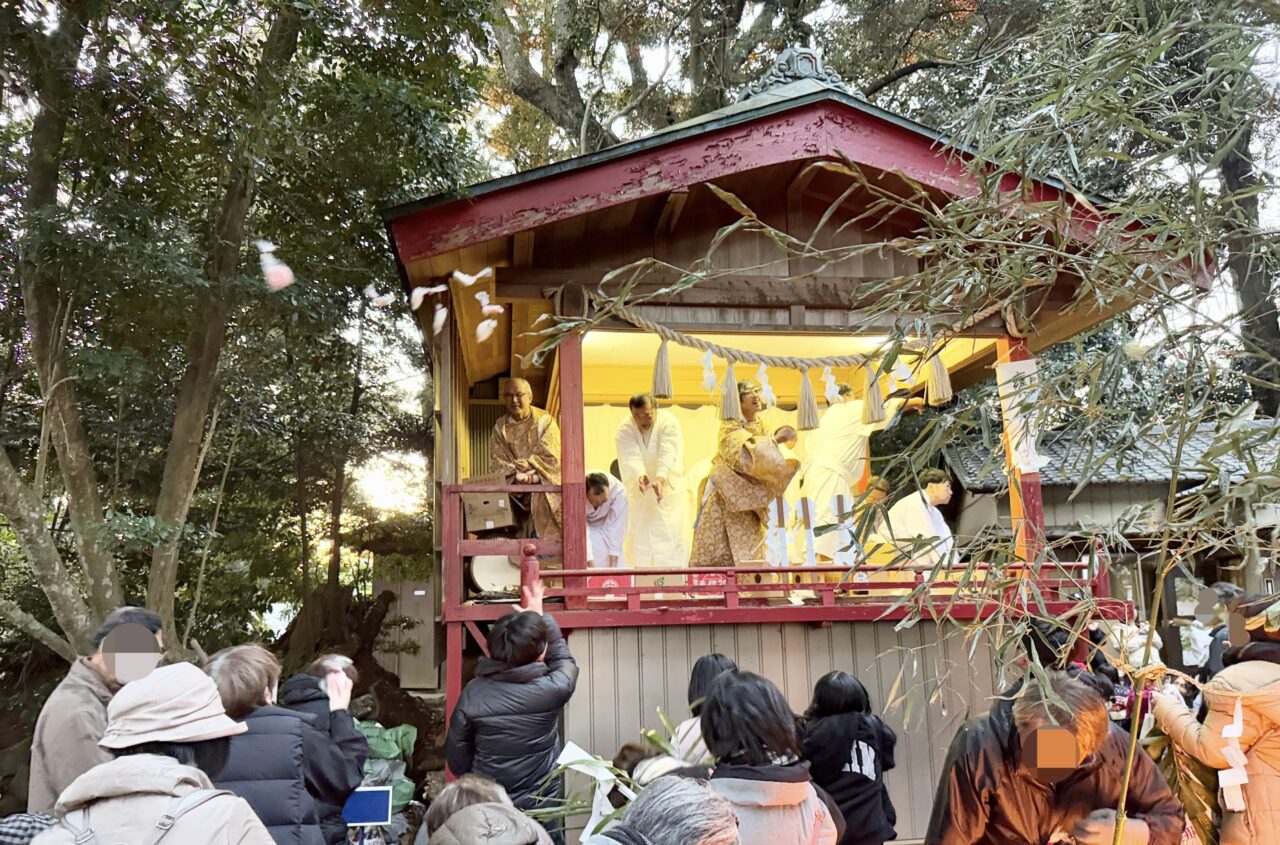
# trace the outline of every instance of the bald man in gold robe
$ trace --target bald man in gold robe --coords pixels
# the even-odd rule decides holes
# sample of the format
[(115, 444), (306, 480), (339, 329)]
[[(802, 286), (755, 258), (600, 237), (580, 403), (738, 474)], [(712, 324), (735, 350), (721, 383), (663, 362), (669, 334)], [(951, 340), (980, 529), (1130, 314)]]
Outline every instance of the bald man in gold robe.
[[(538, 485), (561, 485), (561, 446), (560, 431), (556, 420), (543, 410), (533, 407), (531, 387), (525, 379), (510, 379), (504, 386), (503, 397), (507, 413), (495, 423), (490, 442), (493, 469), (506, 475), (508, 483)], [(519, 537), (561, 538), (562, 513), (561, 494), (534, 492), (512, 496), (516, 515), (520, 518)]]

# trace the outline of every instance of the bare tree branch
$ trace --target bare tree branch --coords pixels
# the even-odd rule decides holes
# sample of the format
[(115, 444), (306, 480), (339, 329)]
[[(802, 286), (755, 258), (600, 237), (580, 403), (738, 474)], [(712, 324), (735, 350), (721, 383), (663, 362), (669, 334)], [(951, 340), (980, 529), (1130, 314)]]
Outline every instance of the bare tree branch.
[(74, 662), (78, 656), (76, 648), (69, 642), (52, 631), (37, 619), (24, 611), (16, 604), (0, 595), (0, 614), (16, 628), (42, 643), (69, 662)]
[(915, 74), (927, 70), (960, 66), (961, 63), (952, 61), (933, 59), (927, 59), (913, 62), (897, 69), (866, 86), (863, 91), (864, 95), (869, 98), (873, 97), (883, 89)]

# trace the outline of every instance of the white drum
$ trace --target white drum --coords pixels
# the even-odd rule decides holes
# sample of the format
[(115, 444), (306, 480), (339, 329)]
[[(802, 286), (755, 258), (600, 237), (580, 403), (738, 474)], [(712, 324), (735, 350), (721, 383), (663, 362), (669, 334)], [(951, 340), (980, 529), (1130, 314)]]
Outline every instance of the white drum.
[(510, 593), (519, 594), (521, 577), (520, 568), (506, 555), (477, 555), (470, 559), (470, 576), (476, 591), (480, 593)]

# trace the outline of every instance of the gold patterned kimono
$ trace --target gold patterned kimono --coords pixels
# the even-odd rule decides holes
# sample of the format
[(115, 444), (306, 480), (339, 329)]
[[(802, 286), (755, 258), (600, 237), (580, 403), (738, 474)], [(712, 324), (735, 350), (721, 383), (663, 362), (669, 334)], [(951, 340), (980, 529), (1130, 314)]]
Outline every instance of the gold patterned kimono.
[(726, 420), (721, 423), (718, 446), (694, 535), (690, 566), (733, 566), (762, 561), (770, 503), (783, 494), (798, 468), (798, 461), (785, 458), (760, 419), (749, 424), (742, 420)]
[[(529, 461), (532, 471), (537, 473), (542, 484), (561, 484), (561, 440), (557, 421), (543, 410), (532, 408), (530, 417), (522, 421), (516, 421), (509, 415), (504, 415), (495, 423), (490, 442), (493, 469), (502, 472), (511, 483), (519, 471), (514, 464), (519, 460)], [(539, 538), (556, 539), (561, 537), (562, 510), (560, 493), (532, 493), (512, 496), (517, 516), (521, 517), (518, 536), (529, 537), (534, 531)]]

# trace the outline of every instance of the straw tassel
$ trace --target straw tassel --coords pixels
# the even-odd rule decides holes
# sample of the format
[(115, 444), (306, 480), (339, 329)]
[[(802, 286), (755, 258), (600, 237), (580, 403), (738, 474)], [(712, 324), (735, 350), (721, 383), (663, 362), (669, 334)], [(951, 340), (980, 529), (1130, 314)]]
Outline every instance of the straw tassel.
[(658, 351), (654, 367), (653, 380), (653, 395), (660, 399), (670, 399), (673, 394), (673, 389), (670, 358), (667, 340), (663, 339)]
[(929, 405), (936, 407), (950, 402), (954, 395), (949, 374), (943, 361), (939, 350), (929, 358), (926, 376), (926, 391)]
[(809, 372), (806, 368), (801, 375), (801, 384), (797, 411), (798, 419), (798, 429), (803, 431), (816, 430), (819, 425), (819, 411), (814, 390), (809, 378)]
[(864, 367), (865, 387), (862, 408), (862, 423), (871, 424), (883, 422), (885, 418), (884, 396), (882, 392), (878, 375), (878, 367), (869, 361)]
[(741, 411), (737, 380), (734, 368), (735, 361), (729, 358), (722, 386), (721, 403), (721, 420), (736, 420), (741, 419)]

